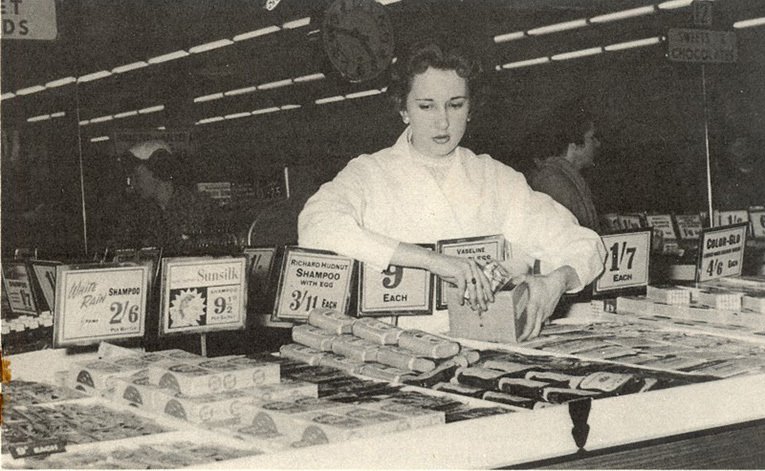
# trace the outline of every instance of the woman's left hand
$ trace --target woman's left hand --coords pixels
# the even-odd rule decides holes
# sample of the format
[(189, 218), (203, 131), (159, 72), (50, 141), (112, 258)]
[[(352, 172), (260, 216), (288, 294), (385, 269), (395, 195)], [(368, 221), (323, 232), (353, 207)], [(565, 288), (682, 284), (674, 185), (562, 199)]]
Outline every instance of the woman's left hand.
[(513, 278), (513, 283), (518, 284), (524, 281), (529, 287), (529, 297), (525, 314), (526, 320), (523, 331), (518, 336), (518, 341), (524, 341), (539, 335), (544, 322), (551, 317), (562, 295), (569, 289), (578, 284), (578, 275), (571, 267), (565, 266), (545, 275), (529, 275)]

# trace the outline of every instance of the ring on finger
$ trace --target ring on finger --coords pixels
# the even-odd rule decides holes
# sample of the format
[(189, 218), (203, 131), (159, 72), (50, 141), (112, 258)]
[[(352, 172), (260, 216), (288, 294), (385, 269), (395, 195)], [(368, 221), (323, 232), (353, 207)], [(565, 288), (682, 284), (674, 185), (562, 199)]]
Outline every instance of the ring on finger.
[(474, 286), (475, 285), (477, 284), (477, 280), (474, 276), (471, 280), (471, 282)]

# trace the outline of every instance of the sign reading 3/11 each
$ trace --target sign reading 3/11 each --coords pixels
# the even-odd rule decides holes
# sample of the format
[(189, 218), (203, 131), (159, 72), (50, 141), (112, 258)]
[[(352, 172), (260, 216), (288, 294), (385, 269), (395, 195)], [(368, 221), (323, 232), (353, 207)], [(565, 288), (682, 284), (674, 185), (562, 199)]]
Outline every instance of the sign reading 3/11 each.
[(595, 292), (599, 293), (627, 288), (633, 288), (648, 285), (649, 259), (652, 230), (643, 230), (615, 234), (603, 235), (601, 238), (608, 252), (603, 273), (595, 283)]
[(126, 266), (108, 266), (92, 264), (80, 266), (59, 265), (56, 269), (56, 288), (54, 318), (54, 339), (57, 346), (93, 344), (103, 340), (110, 340), (143, 336), (145, 329), (145, 323), (148, 287), (150, 275), (148, 265)]
[(244, 328), (245, 319), (246, 285), (245, 271), (246, 261), (245, 256), (232, 258), (172, 258), (163, 260), (162, 281), (161, 327), (159, 332), (163, 335), (181, 333), (202, 333), (219, 330), (234, 330)]
[(273, 320), (307, 320), (309, 312), (318, 307), (334, 309), (345, 314), (350, 296), (350, 286), (354, 263), (353, 259), (320, 251), (288, 246), (285, 251), (274, 313)]
[(741, 275), (748, 223), (741, 223), (718, 228), (706, 229), (702, 232), (697, 271), (697, 281), (705, 281), (721, 277)]

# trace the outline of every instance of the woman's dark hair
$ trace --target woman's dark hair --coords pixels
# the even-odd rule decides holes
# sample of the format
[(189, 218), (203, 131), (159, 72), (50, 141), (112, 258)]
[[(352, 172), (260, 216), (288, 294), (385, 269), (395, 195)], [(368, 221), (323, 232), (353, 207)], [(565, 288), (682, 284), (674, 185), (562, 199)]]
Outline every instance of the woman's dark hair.
[(482, 71), (480, 63), (460, 47), (452, 46), (434, 39), (428, 39), (417, 42), (410, 46), (406, 54), (395, 63), (391, 70), (391, 80), (388, 90), (398, 111), (404, 110), (406, 106), (406, 99), (412, 87), (412, 83), (415, 75), (423, 73), (430, 67), (440, 70), (454, 70), (460, 77), (465, 78), (471, 104), (471, 113), (475, 110), (480, 98), (478, 79)]

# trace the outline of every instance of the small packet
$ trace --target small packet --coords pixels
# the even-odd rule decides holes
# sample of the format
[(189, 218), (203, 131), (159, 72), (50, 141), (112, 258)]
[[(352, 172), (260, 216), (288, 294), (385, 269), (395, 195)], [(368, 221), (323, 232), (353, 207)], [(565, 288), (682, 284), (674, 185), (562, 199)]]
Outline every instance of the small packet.
[[(482, 267), (482, 271), (488, 280), (489, 280), (492, 293), (496, 293), (504, 288), (510, 283), (511, 277), (510, 273), (500, 264), (493, 260), (492, 260)], [(466, 301), (470, 299), (469, 287), (466, 287), (465, 292), (463, 296)]]

